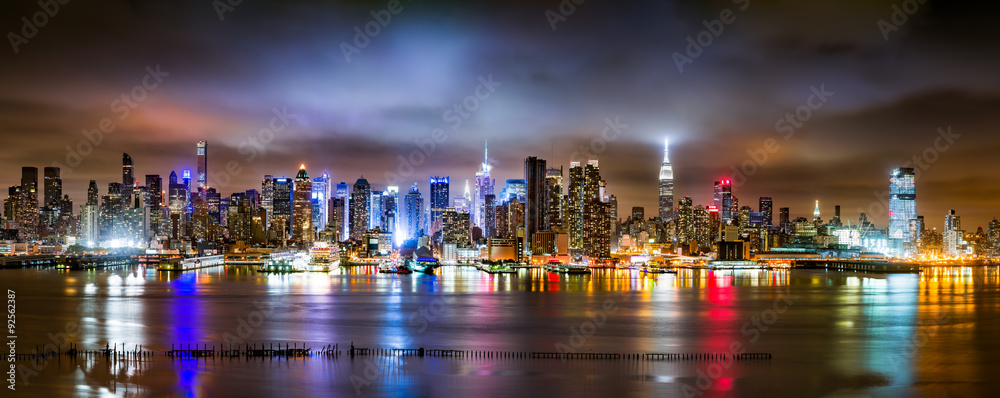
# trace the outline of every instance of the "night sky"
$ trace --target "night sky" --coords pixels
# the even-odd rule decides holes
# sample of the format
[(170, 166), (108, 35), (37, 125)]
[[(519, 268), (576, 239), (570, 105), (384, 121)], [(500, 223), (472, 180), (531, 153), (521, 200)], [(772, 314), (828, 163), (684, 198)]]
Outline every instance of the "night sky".
[[(677, 196), (692, 196), (696, 204), (710, 204), (713, 180), (726, 177), (742, 182), (732, 171), (773, 138), (772, 153), (735, 190), (741, 204), (756, 207), (759, 195), (774, 196), (775, 207), (791, 207), (793, 216), (812, 216), (813, 200), (821, 200), (824, 220), (831, 218), (834, 204), (844, 205), (844, 218), (856, 220), (859, 207), (869, 211), (882, 228), (888, 221), (874, 193), (887, 190), (889, 171), (918, 155), (929, 155), (918, 181), (918, 213), (927, 217), (928, 226), (940, 228), (947, 210), (955, 209), (971, 231), (1000, 213), (996, 150), (1000, 145), (1000, 57), (995, 22), (997, 7), (958, 1), (927, 1), (899, 27), (892, 26), (893, 5), (919, 5), (918, 1), (630, 1), (587, 0), (558, 20), (560, 1), (504, 1), (497, 5), (475, 5), (467, 1), (402, 1), (389, 23), (347, 62), (341, 43), (355, 45), (355, 26), (363, 29), (388, 2), (244, 1), (220, 15), (212, 1), (75, 1), (63, 5), (26, 43), (12, 38), (40, 8), (37, 1), (6, 1), (0, 8), (0, 27), (6, 38), (0, 51), (0, 132), (4, 140), (0, 184), (18, 185), (21, 166), (63, 165), (64, 187), (77, 206), (84, 204), (87, 181), (97, 179), (102, 195), (110, 182), (120, 180), (122, 151), (133, 156), (137, 177), (195, 168), (195, 141), (209, 140), (209, 170), (220, 173), (231, 160), (241, 168), (228, 185), (214, 179), (222, 194), (259, 187), (263, 174), (293, 177), (302, 162), (313, 177), (326, 169), (334, 180), (352, 183), (362, 174), (378, 188), (384, 188), (387, 173), (399, 173), (399, 156), (407, 157), (438, 128), (444, 129), (445, 140), (399, 184), (403, 192), (417, 179), (426, 196), (429, 175), (451, 175), (454, 196), (479, 168), (487, 139), (499, 193), (506, 178), (523, 178), (523, 159), (531, 154), (561, 165), (595, 156), (624, 216), (632, 206), (645, 206), (647, 215), (655, 214), (658, 173), (664, 137), (670, 138)], [(727, 12), (732, 21), (680, 71), (675, 60), (719, 14)], [(116, 128), (71, 170), (67, 165), (67, 146), (74, 148), (107, 117)], [(500, 84), (459, 124), (444, 118), (488, 77)], [(789, 135), (777, 122), (803, 105), (819, 89), (834, 93)], [(156, 65), (166, 76), (125, 116), (120, 96), (133, 90)], [(295, 117), (250, 159), (251, 139), (271, 123), (276, 108)], [(629, 126), (611, 142), (600, 141), (608, 118)], [(940, 129), (952, 128), (946, 150), (933, 150)]]

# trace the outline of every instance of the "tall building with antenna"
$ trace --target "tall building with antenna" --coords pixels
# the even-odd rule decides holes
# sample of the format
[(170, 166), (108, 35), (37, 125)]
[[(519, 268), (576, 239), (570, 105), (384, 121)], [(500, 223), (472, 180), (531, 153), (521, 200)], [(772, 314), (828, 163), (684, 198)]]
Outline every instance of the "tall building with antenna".
[(491, 176), (491, 170), (492, 166), (489, 165), (488, 156), (488, 142), (484, 146), (484, 161), (481, 165), (480, 171), (476, 173), (476, 181), (474, 202), (472, 208), (472, 221), (474, 225), (482, 227), (486, 224), (485, 216), (486, 214), (485, 203), (485, 199), (487, 195), (494, 195), (495, 180)]
[(669, 140), (665, 138), (664, 155), (663, 163), (661, 165), (659, 176), (659, 216), (662, 220), (667, 221), (673, 220), (674, 216), (674, 180), (672, 168), (669, 158)]

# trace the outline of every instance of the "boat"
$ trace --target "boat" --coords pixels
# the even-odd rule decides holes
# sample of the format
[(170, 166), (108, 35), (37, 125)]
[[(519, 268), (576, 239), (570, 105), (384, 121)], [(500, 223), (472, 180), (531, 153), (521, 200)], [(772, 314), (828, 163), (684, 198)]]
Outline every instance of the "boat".
[(474, 266), (480, 270), (492, 274), (515, 274), (518, 272), (513, 268), (506, 264), (485, 264), (479, 263)]
[(156, 271), (165, 272), (182, 272), (196, 269), (220, 266), (225, 264), (225, 255), (214, 255), (208, 256), (189, 258), (182, 258), (178, 257), (161, 259)]
[(271, 254), (269, 258), (257, 271), (264, 273), (294, 273), (307, 271), (307, 264), (306, 259), (300, 253), (290, 252), (277, 252)]
[(508, 266), (504, 265), (492, 265), (484, 268), (483, 267), (483, 271), (492, 274), (516, 274), (517, 272), (516, 270)]
[(565, 264), (561, 261), (557, 259), (549, 259), (544, 268), (551, 272), (574, 274), (587, 274), (591, 273), (590, 268), (582, 264)]
[(645, 273), (656, 274), (664, 273), (668, 273), (677, 274), (677, 271), (674, 269), (664, 267), (652, 266), (643, 266), (641, 270)]
[(378, 267), (378, 273), (401, 274), (409, 274), (413, 272), (410, 269), (403, 265), (400, 265), (389, 262), (383, 262)]
[(426, 274), (434, 274), (437, 268), (441, 265), (438, 259), (433, 256), (429, 248), (425, 247), (420, 247), (413, 253), (413, 257), (405, 261), (405, 266), (413, 272), (418, 272)]
[(310, 272), (329, 272), (339, 264), (332, 261), (334, 257), (334, 250), (330, 245), (325, 242), (316, 242), (310, 250), (310, 260), (305, 269)]

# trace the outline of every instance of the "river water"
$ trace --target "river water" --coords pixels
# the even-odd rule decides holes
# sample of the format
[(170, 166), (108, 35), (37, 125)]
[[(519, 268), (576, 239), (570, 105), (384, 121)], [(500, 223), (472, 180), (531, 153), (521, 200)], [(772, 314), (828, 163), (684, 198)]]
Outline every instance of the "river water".
[(0, 287), (13, 290), (16, 297), (16, 352), (28, 353), (37, 345), (71, 340), (87, 351), (102, 348), (109, 343), (166, 352), (172, 345), (245, 343), (306, 345), (314, 349), (329, 345), (368, 347), (587, 353), (771, 353), (771, 360), (721, 361), (574, 360), (506, 358), (356, 357), (289, 359), (171, 359), (161, 356), (141, 361), (64, 358), (43, 363), (22, 360), (12, 396), (56, 397), (71, 396), (526, 396), (622, 397), (655, 396), (981, 396), (994, 394), (1000, 386), (1000, 268), (929, 267), (921, 274), (886, 275), (814, 270), (683, 270), (678, 274), (645, 275), (635, 271), (604, 270), (582, 276), (555, 275), (539, 270), (521, 270), (518, 275), (492, 276), (469, 267), (445, 267), (435, 275), (377, 275), (373, 268), (340, 269), (329, 274), (267, 275), (232, 266), (171, 275), (137, 267), (124, 270), (68, 271), (33, 269), (0, 271)]

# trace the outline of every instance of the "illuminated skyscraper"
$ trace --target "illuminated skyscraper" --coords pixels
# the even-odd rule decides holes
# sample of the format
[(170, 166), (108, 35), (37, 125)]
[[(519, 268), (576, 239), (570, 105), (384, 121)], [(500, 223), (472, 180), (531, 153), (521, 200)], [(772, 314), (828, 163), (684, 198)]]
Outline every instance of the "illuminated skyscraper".
[(369, 207), (369, 222), (368, 229), (381, 228), (382, 224), (382, 218), (384, 214), (383, 205), (384, 207), (383, 199), (384, 193), (380, 190), (372, 190), (369, 198), (370, 202)]
[(150, 218), (150, 226), (154, 234), (160, 234), (159, 227), (160, 222), (163, 218), (163, 195), (162, 178), (158, 175), (145, 175), (145, 182), (149, 198)]
[(261, 188), (261, 202), (260, 207), (265, 210), (265, 216), (264, 223), (265, 229), (270, 228), (271, 220), (273, 216), (274, 180), (271, 175), (265, 175)]
[(906, 255), (905, 251), (907, 247), (912, 247), (913, 241), (910, 232), (910, 221), (917, 218), (915, 186), (915, 173), (913, 168), (897, 168), (891, 172), (890, 180), (889, 217), (889, 238), (901, 242), (901, 247), (896, 247), (897, 254)]
[(547, 218), (548, 212), (548, 192), (546, 188), (546, 160), (532, 156), (525, 159), (524, 168), (524, 178), (526, 186), (525, 218), (524, 231), (525, 247), (530, 248), (532, 253), (550, 252), (539, 248), (531, 247), (532, 236), (539, 231), (548, 230)]
[(489, 165), (488, 156), (488, 145), (484, 145), (484, 161), (481, 165), (480, 171), (476, 173), (476, 184), (471, 217), (473, 225), (483, 227), (485, 222), (485, 195), (494, 195), (494, 189), (495, 181), (491, 176), (491, 172), (492, 166)]
[(130, 207), (133, 189), (135, 185), (133, 165), (133, 160), (127, 153), (123, 153), (122, 167), (123, 167), (122, 173), (121, 196), (123, 203), (123, 207)]
[(312, 179), (312, 195), (311, 193), (313, 225), (317, 230), (321, 231), (326, 228), (328, 217), (328, 204), (330, 196), (330, 181), (328, 173), (324, 173), (320, 176)]
[(81, 230), (79, 234), (83, 244), (87, 246), (91, 246), (95, 245), (99, 242), (100, 218), (98, 198), (99, 194), (95, 179), (90, 181), (88, 189), (87, 201), (81, 208)]
[(404, 240), (419, 237), (422, 223), (421, 218), (423, 206), (423, 201), (416, 182), (415, 182), (405, 197), (405, 227), (401, 238)]
[(773, 226), (773, 201), (771, 197), (760, 197), (759, 204), (759, 210), (762, 214), (763, 220), (762, 226), (769, 228)]
[(465, 212), (457, 212), (455, 208), (451, 207), (447, 207), (442, 213), (442, 243), (450, 243), (454, 244), (459, 248), (465, 248), (471, 246), (470, 231), (470, 214)]
[(437, 232), (441, 230), (442, 216), (444, 210), (448, 207), (449, 197), (449, 177), (441, 177), (435, 176), (430, 178), (430, 235), (432, 236)]
[(53, 204), (57, 204), (62, 198), (62, 182), (60, 174), (60, 168), (56, 167), (44, 167), (44, 199), (43, 206), (53, 206)]
[(293, 180), (289, 178), (273, 178), (274, 185), (273, 204), (273, 215), (271, 223), (271, 229), (277, 233), (278, 240), (285, 240), (291, 232), (293, 189)]
[(292, 236), (295, 241), (307, 243), (313, 241), (315, 232), (313, 228), (313, 204), (312, 197), (313, 191), (312, 182), (303, 163), (297, 174), (294, 183), (292, 225)]
[(584, 174), (584, 170), (580, 162), (571, 162), (569, 170), (569, 181), (567, 198), (564, 204), (563, 218), (568, 230), (570, 248), (581, 248), (583, 244), (583, 222), (582, 218), (583, 196), (583, 191), (585, 183)]
[(562, 166), (556, 168), (551, 166), (546, 169), (547, 211), (545, 225), (543, 229), (552, 230), (563, 225), (562, 214), (563, 182), (563, 171)]
[(610, 257), (610, 240), (612, 213), (610, 203), (606, 202), (601, 193), (602, 188), (605, 184), (600, 175), (599, 163), (597, 159), (590, 159), (584, 169), (584, 180), (581, 201), (582, 246), (584, 253), (595, 261), (599, 259), (606, 259)]
[(816, 200), (815, 202), (814, 217), (813, 222), (818, 223), (822, 222), (819, 204), (819, 200)]
[(350, 186), (345, 182), (343, 181), (337, 185), (335, 194), (336, 198), (341, 199), (343, 203), (339, 208), (343, 209), (340, 216), (342, 220), (340, 241), (351, 239), (350, 238)]
[(201, 189), (207, 187), (207, 141), (200, 141), (196, 143), (197, 163), (197, 188)]
[(356, 181), (353, 187), (349, 204), (350, 210), (350, 237), (354, 240), (361, 240), (364, 234), (368, 231), (368, 227), (370, 222), (370, 210), (371, 186), (363, 176)]
[(38, 239), (39, 215), (38, 192), (38, 169), (35, 167), (22, 167), (22, 174), (20, 190), (21, 198), (19, 206), (19, 211), (20, 217), (17, 218), (20, 230), (20, 238), (28, 240), (33, 240)]
[(714, 205), (719, 211), (721, 225), (730, 225), (730, 219), (734, 218), (733, 209), (734, 205), (732, 191), (732, 183), (730, 179), (723, 179), (715, 182), (714, 201)]
[(669, 141), (665, 139), (664, 158), (659, 175), (659, 216), (664, 222), (673, 220), (674, 214), (674, 180), (672, 166), (669, 160)]
[(399, 225), (399, 190), (398, 186), (388, 186), (386, 191), (383, 194), (383, 215), (381, 221), (381, 225), (382, 231), (392, 235), (394, 244), (400, 244), (398, 231)]
[(678, 209), (676, 214), (677, 218), (677, 233), (678, 243), (682, 245), (686, 245), (692, 240), (696, 240), (693, 200), (687, 196), (683, 196), (678, 202)]

